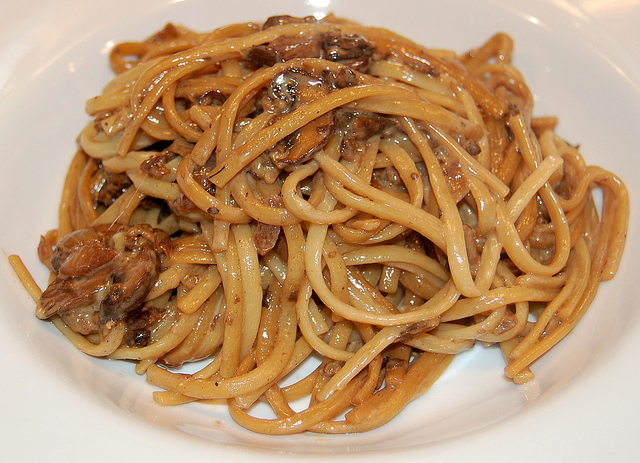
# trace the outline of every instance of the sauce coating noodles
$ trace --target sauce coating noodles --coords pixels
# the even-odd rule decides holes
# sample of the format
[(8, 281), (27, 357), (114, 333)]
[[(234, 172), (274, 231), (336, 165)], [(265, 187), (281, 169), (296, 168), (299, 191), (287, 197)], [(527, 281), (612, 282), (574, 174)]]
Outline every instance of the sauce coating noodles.
[[(51, 321), (82, 351), (90, 355), (137, 361), (136, 371), (161, 390), (153, 394), (159, 404), (174, 405), (197, 401), (227, 404), (234, 421), (251, 430), (267, 434), (364, 432), (384, 424), (434, 383), (456, 354), (480, 343), (500, 346), (506, 362), (505, 375), (519, 385), (534, 378), (529, 366), (568, 334), (589, 307), (601, 282), (615, 276), (624, 245), (629, 211), (628, 193), (620, 179), (604, 169), (586, 164), (578, 150), (555, 134), (556, 118), (533, 116), (533, 97), (520, 72), (512, 65), (513, 39), (500, 33), (465, 54), (425, 48), (389, 31), (329, 16), (322, 20), (278, 16), (261, 23), (234, 24), (203, 34), (170, 24), (144, 42), (121, 43), (112, 50), (110, 61), (116, 76), (85, 108), (93, 119), (78, 137), (79, 148), (65, 181), (58, 228), (42, 236), (39, 257), (52, 271), (51, 283), (42, 294), (13, 257), (12, 262), (37, 301), (37, 316)], [(591, 193), (595, 187), (602, 191), (603, 205), (599, 214)], [(180, 372), (182, 364), (201, 360), (195, 373)], [(269, 405), (273, 415), (253, 413), (258, 403)]]

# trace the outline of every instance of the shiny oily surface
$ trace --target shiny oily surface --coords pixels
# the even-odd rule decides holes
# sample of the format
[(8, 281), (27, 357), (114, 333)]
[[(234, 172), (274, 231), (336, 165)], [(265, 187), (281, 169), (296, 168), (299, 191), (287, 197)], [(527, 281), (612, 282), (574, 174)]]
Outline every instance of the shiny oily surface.
[(309, 1), (245, 2), (237, 10), (197, 0), (127, 2), (116, 0), (107, 12), (103, 4), (68, 0), (56, 3), (32, 0), (2, 7), (0, 91), (0, 134), (4, 143), (1, 188), (6, 199), (1, 206), (6, 223), (0, 243), (4, 254), (19, 253), (42, 285), (47, 277), (34, 252), (40, 232), (55, 226), (59, 193), (78, 131), (85, 124), (84, 103), (110, 79), (106, 55), (115, 42), (144, 38), (170, 20), (201, 31), (232, 22), (263, 19), (272, 14), (322, 14), (329, 11), (371, 25), (379, 25), (401, 33), (424, 45), (462, 51), (475, 46), (500, 29), (515, 37), (515, 65), (523, 72), (536, 98), (535, 115), (558, 114), (560, 136), (579, 144), (587, 161), (621, 174), (631, 192), (632, 212), (627, 249), (618, 277), (602, 286), (592, 307), (570, 337), (534, 366), (537, 382), (519, 388), (504, 379), (498, 350), (477, 349), (461, 354), (429, 393), (412, 404), (391, 423), (367, 434), (340, 436), (305, 435), (278, 438), (255, 435), (236, 426), (224, 410), (199, 407), (159, 408), (151, 400), (152, 388), (133, 372), (133, 365), (92, 359), (79, 353), (49, 325), (34, 319), (33, 304), (3, 259), (0, 295), (0, 341), (6, 373), (2, 385), (2, 449), (8, 460), (56, 459), (112, 461), (111, 446), (127, 459), (169, 461), (178, 456), (270, 461), (324, 461), (338, 457), (344, 461), (382, 461), (391, 458), (426, 461), (494, 460), (503, 458), (597, 461), (605, 456), (622, 461), (639, 451), (633, 430), (640, 404), (634, 392), (638, 377), (638, 361), (632, 353), (640, 338), (637, 311), (637, 187), (633, 182), (640, 172), (632, 135), (640, 120), (640, 56), (617, 46), (616, 40), (630, 40), (623, 30), (616, 30), (616, 39), (598, 33), (598, 18), (603, 17), (603, 25), (615, 28), (611, 8), (634, 13), (633, 5), (608, 2), (608, 10), (594, 2), (429, 2), (404, 2), (391, 12), (384, 1)]

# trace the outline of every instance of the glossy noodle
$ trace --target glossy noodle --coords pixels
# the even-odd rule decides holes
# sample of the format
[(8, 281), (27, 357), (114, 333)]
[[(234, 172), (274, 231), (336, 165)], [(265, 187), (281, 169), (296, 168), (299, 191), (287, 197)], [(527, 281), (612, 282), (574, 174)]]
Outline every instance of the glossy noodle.
[[(425, 48), (389, 31), (328, 16), (322, 20), (281, 16), (258, 23), (234, 24), (203, 34), (170, 24), (145, 41), (115, 45), (109, 59), (116, 76), (85, 108), (92, 119), (77, 139), (79, 147), (65, 180), (58, 228), (44, 235), (37, 251), (52, 273), (49, 285), (42, 293), (15, 256), (10, 259), (37, 302), (36, 316), (52, 321), (77, 348), (89, 355), (136, 361), (136, 371), (159, 389), (153, 395), (158, 404), (226, 403), (233, 419), (245, 428), (267, 434), (363, 432), (385, 424), (435, 382), (457, 354), (478, 344), (500, 346), (506, 362), (505, 375), (519, 385), (534, 378), (530, 366), (569, 333), (589, 307), (601, 282), (615, 276), (624, 246), (629, 210), (627, 191), (619, 177), (599, 167), (587, 165), (577, 148), (555, 134), (556, 117), (534, 117), (533, 96), (520, 72), (512, 65), (513, 39), (499, 32), (478, 48), (463, 54)], [(592, 190), (601, 190), (602, 204), (596, 204)]]

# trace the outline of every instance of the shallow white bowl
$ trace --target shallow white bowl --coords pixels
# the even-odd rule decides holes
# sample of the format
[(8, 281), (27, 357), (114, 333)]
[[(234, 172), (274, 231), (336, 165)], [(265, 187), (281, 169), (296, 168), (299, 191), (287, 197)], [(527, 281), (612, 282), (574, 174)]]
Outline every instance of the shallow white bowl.
[(632, 212), (628, 245), (619, 276), (602, 286), (594, 304), (577, 328), (561, 345), (535, 365), (536, 381), (520, 388), (503, 378), (503, 361), (497, 349), (476, 348), (459, 356), (434, 388), (382, 428), (362, 435), (269, 437), (253, 434), (235, 425), (224, 408), (195, 405), (161, 409), (151, 399), (152, 388), (133, 372), (133, 364), (92, 359), (76, 351), (51, 325), (34, 319), (33, 304), (3, 257), (0, 262), (0, 347), (3, 369), (0, 384), (0, 456), (7, 461), (112, 461), (116, 460), (171, 461), (178, 457), (238, 461), (327, 460), (383, 462), (390, 458), (411, 461), (486, 461), (505, 460), (590, 461), (631, 459), (640, 449), (636, 431), (640, 402), (634, 390), (640, 378), (636, 350), (640, 341), (639, 306), (638, 185), (640, 162), (635, 138), (640, 122), (640, 73), (637, 59), (598, 31), (589, 17), (566, 1), (466, 1), (297, 0), (249, 1), (233, 3), (201, 0), (88, 2), (84, 0), (43, 1), (29, 0), (0, 6), (0, 131), (2, 167), (0, 171), (1, 215), (5, 219), (0, 244), (4, 256), (19, 253), (42, 285), (47, 274), (37, 260), (36, 248), (40, 234), (56, 225), (56, 212), (64, 174), (75, 149), (75, 138), (88, 119), (83, 110), (85, 101), (96, 94), (111, 77), (106, 56), (115, 42), (142, 39), (171, 21), (202, 31), (232, 22), (263, 19), (274, 14), (321, 14), (331, 11), (369, 25), (388, 27), (428, 46), (454, 49), (460, 52), (478, 45), (497, 31), (508, 32), (516, 41), (516, 62), (535, 94), (536, 115), (557, 114), (560, 118), (559, 134), (579, 145), (587, 160), (620, 174), (631, 190)]

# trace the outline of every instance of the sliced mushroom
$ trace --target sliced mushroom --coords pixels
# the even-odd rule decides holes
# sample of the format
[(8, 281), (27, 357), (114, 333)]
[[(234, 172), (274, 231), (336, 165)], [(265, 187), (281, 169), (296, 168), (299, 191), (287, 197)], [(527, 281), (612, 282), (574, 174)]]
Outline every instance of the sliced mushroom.
[(71, 329), (82, 334), (102, 333), (140, 307), (159, 274), (161, 255), (170, 253), (171, 244), (169, 237), (165, 232), (146, 225), (129, 226), (118, 224), (102, 224), (82, 229), (71, 233), (60, 240), (51, 257), (51, 267), (56, 274), (55, 278), (42, 294), (37, 306), (38, 318), (48, 318), (55, 314), (59, 314)]
[(281, 169), (289, 165), (303, 162), (326, 145), (333, 131), (335, 124), (335, 117), (331, 111), (310, 122), (287, 138), (284, 145), (286, 149), (282, 150), (277, 149), (270, 151), (270, 157), (276, 166)]

